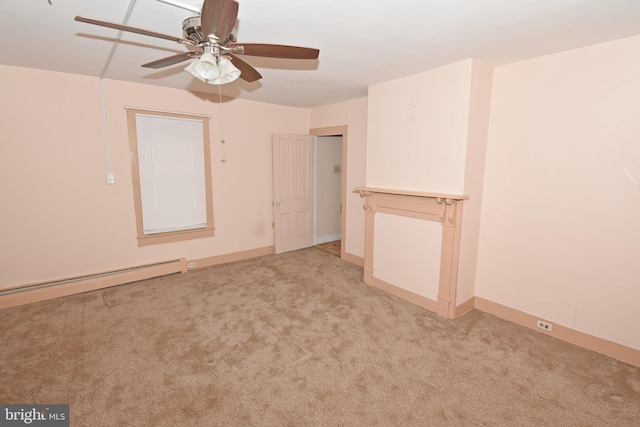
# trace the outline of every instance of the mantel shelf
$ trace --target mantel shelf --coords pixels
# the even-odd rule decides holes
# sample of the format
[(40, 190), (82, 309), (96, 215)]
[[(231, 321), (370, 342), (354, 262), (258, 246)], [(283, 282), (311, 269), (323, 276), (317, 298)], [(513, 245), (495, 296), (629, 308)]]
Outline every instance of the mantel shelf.
[(355, 187), (353, 192), (362, 194), (367, 193), (371, 193), (388, 194), (410, 196), (428, 198), (456, 200), (465, 200), (470, 199), (468, 195), (451, 194), (430, 192), (424, 192), (409, 190), (403, 190), (383, 188), (367, 187)]

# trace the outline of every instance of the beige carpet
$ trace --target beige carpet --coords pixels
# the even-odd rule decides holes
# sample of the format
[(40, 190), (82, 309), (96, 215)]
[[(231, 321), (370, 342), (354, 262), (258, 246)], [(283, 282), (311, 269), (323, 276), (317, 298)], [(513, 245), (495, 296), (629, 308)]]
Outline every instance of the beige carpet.
[(362, 269), (317, 249), (311, 248), (286, 254), (268, 256), (0, 311), (0, 403), (71, 403), (71, 426), (558, 426), (638, 426), (640, 422), (640, 369), (568, 344), (477, 311), (452, 322), (369, 287), (362, 282)]

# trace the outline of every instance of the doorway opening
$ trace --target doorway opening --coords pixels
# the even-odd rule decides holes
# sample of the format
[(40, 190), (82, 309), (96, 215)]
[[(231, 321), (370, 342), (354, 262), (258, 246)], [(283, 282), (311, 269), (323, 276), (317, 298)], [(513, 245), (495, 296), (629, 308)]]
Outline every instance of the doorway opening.
[(320, 216), (325, 220), (325, 214), (317, 214), (317, 204), (315, 182), (315, 173), (316, 154), (314, 149), (317, 137), (337, 137), (341, 142), (341, 155), (336, 156), (337, 160), (329, 160), (330, 180), (334, 182), (334, 191), (338, 199), (334, 201), (336, 207), (327, 209), (333, 210), (334, 214), (327, 214), (326, 218), (333, 217), (337, 210), (337, 215), (334, 219), (336, 226), (333, 232), (321, 234), (324, 244), (330, 241), (339, 242), (341, 258), (345, 259), (347, 243), (346, 225), (347, 137), (347, 126), (310, 129), (310, 135), (273, 134), (273, 177), (274, 197), (273, 201), (274, 217), (273, 223), (274, 233), (274, 250), (276, 254), (313, 246), (318, 243), (316, 232), (317, 226), (316, 219)]
[(315, 177), (316, 187), (315, 192), (316, 196), (315, 211), (315, 243), (318, 248), (343, 258), (346, 247), (346, 188), (347, 172), (346, 168), (347, 138), (347, 126), (330, 127), (311, 129), (310, 134), (316, 136), (315, 147)]
[(314, 219), (315, 245), (341, 241), (342, 179), (342, 136), (317, 136), (314, 141), (314, 176), (315, 212)]

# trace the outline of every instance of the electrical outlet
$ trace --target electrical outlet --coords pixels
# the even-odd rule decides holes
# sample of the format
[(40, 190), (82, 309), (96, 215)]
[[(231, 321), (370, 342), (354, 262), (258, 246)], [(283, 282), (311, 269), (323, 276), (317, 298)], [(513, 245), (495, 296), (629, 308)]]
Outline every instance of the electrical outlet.
[(537, 327), (549, 332), (552, 330), (552, 324), (539, 320), (537, 320)]
[(195, 268), (197, 264), (196, 264), (195, 260), (194, 262), (188, 262), (187, 264), (187, 268)]

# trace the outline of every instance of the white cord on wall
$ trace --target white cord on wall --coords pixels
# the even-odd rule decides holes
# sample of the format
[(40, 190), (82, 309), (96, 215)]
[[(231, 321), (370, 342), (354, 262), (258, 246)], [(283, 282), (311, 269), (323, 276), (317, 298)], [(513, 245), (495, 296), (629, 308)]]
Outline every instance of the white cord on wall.
[(110, 185), (115, 184), (115, 178), (112, 169), (111, 165), (110, 146), (108, 134), (108, 129), (106, 111), (104, 94), (103, 80), (101, 76), (100, 81), (100, 88), (101, 102), (103, 118), (103, 122), (105, 143), (107, 166), (106, 182)]
[(218, 85), (219, 93), (219, 123), (220, 141), (222, 145), (221, 152), (221, 162), (226, 164), (225, 143), (223, 128), (223, 122), (222, 105), (223, 107), (222, 99), (222, 95), (221, 86), (223, 85)]
[[(112, 46), (110, 52), (104, 65), (99, 78), (100, 84), (100, 92), (103, 120), (105, 145), (107, 165), (106, 183), (110, 185), (115, 184), (115, 177), (112, 171), (110, 149), (105, 101), (103, 79), (113, 58), (117, 46), (122, 35), (121, 29), (117, 34)], [(136, 0), (131, 0), (123, 18), (122, 24), (126, 25), (134, 7)]]

